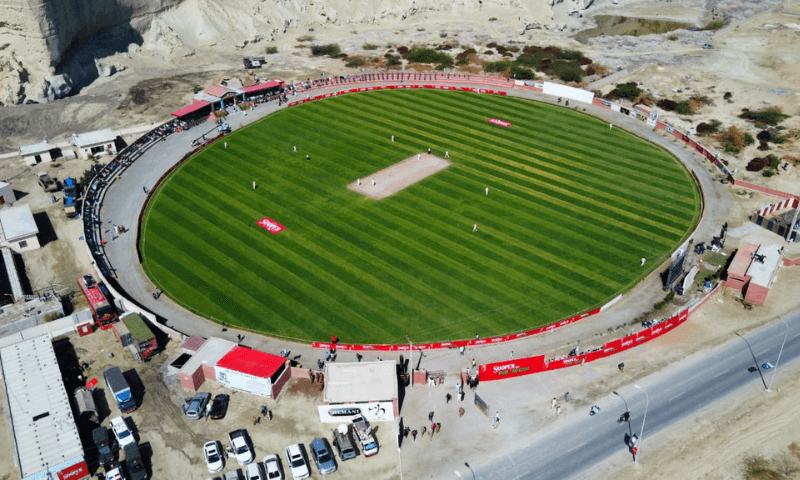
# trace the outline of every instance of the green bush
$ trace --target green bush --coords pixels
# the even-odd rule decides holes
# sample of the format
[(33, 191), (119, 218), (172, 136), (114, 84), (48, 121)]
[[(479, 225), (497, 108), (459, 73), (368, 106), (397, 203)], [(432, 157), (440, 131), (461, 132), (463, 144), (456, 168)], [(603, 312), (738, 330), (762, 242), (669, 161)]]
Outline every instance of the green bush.
[(427, 48), (413, 48), (409, 53), (407, 57), (409, 62), (416, 63), (434, 64), (443, 65), (448, 65), (452, 66), (454, 62), (453, 58), (448, 54)]
[(489, 62), (484, 65), (484, 72), (504, 72), (512, 66), (511, 62), (505, 61), (498, 61), (496, 62)]
[(516, 79), (523, 80), (531, 80), (535, 79), (535, 74), (531, 69), (525, 68), (518, 65), (513, 65), (510, 70), (509, 77), (512, 77)]
[(365, 50), (375, 50), (380, 47), (379, 46), (374, 44), (369, 44), (369, 43), (362, 45), (362, 47)]
[(348, 68), (357, 68), (366, 65), (366, 60), (360, 57), (354, 57), (344, 65)]
[(518, 65), (535, 69), (536, 70), (542, 70), (542, 63), (545, 58), (543, 54), (539, 53), (535, 54), (524, 54), (519, 56), (515, 61)]
[(311, 51), (313, 56), (321, 56), (325, 55), (333, 57), (339, 55), (341, 51), (340, 47), (336, 44), (329, 44), (325, 45), (316, 45), (312, 46)]
[(546, 71), (564, 81), (571, 82), (580, 82), (582, 79), (583, 70), (576, 64), (571, 62), (557, 61), (552, 63)]
[(401, 65), (401, 61), (399, 56), (396, 56), (387, 54), (385, 57), (386, 57), (386, 65), (389, 66), (394, 66)]
[(609, 95), (615, 95), (615, 98), (622, 98), (630, 100), (633, 100), (637, 98), (641, 95), (642, 91), (637, 85), (635, 81), (623, 84), (618, 84), (615, 88)]
[(755, 144), (755, 138), (749, 133), (745, 133), (744, 138), (746, 146), (747, 145), (752, 145), (754, 142)]
[(456, 65), (460, 66), (469, 64), (469, 59), (465, 57), (461, 58), (460, 58), (456, 61)]
[(724, 22), (720, 20), (716, 21), (713, 21), (706, 25), (703, 29), (704, 30), (716, 30), (720, 29), (724, 26)]
[(276, 46), (271, 46), (266, 48), (266, 53), (269, 54), (274, 54), (278, 53), (278, 47)]
[(679, 37), (676, 35), (671, 35), (667, 38), (671, 41), (677, 41)]
[(566, 60), (571, 60), (575, 61), (580, 60), (583, 56), (582, 52), (575, 50), (567, 50), (558, 54), (556, 58)]
[(309, 35), (305, 35), (300, 37), (299, 38), (298, 36), (297, 41), (302, 42), (306, 42), (314, 40), (314, 37)]
[(747, 109), (743, 109), (743, 113), (739, 117), (753, 122), (757, 125), (777, 125), (786, 119), (790, 118), (790, 115), (783, 114), (780, 107), (769, 107), (756, 111), (751, 111)]
[(731, 153), (739, 153), (741, 150), (737, 147), (729, 144), (725, 146), (725, 151)]
[(768, 168), (770, 167), (763, 169), (762, 174), (763, 176), (768, 178), (774, 176), (775, 174), (775, 170), (772, 168)]
[(686, 115), (690, 115), (694, 113), (688, 100), (684, 100), (677, 103), (675, 108), (675, 112), (679, 114)]

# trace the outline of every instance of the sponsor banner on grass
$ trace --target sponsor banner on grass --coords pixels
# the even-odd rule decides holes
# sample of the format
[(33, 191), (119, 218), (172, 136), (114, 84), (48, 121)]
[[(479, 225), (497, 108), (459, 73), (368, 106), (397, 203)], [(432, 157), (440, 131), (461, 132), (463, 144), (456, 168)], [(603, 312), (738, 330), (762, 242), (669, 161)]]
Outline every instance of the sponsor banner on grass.
[(271, 233), (274, 234), (280, 233), (281, 231), (286, 230), (284, 226), (267, 217), (265, 217), (255, 223)]
[(487, 120), (490, 123), (504, 127), (508, 127), (512, 126), (512, 123), (494, 118), (491, 118)]

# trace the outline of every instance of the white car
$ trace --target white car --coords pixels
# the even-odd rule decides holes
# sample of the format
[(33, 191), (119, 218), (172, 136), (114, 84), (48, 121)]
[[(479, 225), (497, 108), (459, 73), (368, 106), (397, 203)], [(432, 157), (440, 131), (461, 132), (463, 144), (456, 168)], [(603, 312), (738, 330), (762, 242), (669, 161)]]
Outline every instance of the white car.
[(245, 472), (245, 480), (263, 480), (262, 469), (261, 464), (255, 462), (248, 465)]
[(224, 467), (224, 458), (218, 441), (209, 441), (204, 444), (203, 448), (205, 461), (209, 472), (212, 473), (220, 472)]
[(135, 439), (132, 433), (129, 429), (124, 419), (121, 416), (110, 419), (111, 427), (118, 442), (120, 447), (124, 448), (124, 446), (135, 443)]
[(125, 480), (125, 479), (122, 475), (121, 469), (118, 467), (116, 467), (112, 469), (107, 471), (106, 472), (105, 476), (106, 480)]
[(286, 455), (292, 476), (296, 480), (302, 479), (310, 476), (310, 472), (303, 445), (301, 444), (295, 444), (286, 448)]
[(276, 455), (267, 455), (263, 460), (264, 467), (266, 474), (266, 480), (284, 480), (284, 475), (280, 463), (279, 457)]
[(247, 465), (254, 461), (254, 454), (249, 442), (246, 430), (240, 429), (229, 433), (229, 438), (233, 454), (240, 465)]

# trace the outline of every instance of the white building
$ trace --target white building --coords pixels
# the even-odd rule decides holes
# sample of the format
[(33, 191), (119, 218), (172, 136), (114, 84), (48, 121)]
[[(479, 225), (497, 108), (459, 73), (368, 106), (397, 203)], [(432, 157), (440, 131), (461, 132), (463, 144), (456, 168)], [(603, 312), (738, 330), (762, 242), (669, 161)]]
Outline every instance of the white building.
[(78, 147), (79, 154), (81, 158), (88, 159), (90, 155), (97, 156), (104, 154), (116, 154), (115, 142), (116, 136), (110, 129), (104, 129), (90, 132), (72, 135), (72, 143)]
[(9, 204), (13, 204), (16, 200), (13, 188), (10, 184), (6, 182), (0, 181), (0, 205)]
[(397, 363), (390, 361), (377, 361), (375, 362), (340, 363), (325, 363), (325, 376), (323, 398), (323, 404), (318, 409), (321, 422), (334, 423), (349, 419), (362, 414), (368, 421), (393, 421), (399, 414)]
[(42, 162), (52, 162), (50, 151), (53, 148), (46, 140), (39, 143), (19, 147), (19, 152), (25, 162), (30, 167)]
[(7, 415), (12, 426), (18, 464), (22, 479), (68, 478), (72, 480), (89, 479), (89, 474), (75, 421), (50, 336), (44, 335), (0, 348), (0, 361), (7, 397)]
[(7, 246), (17, 253), (40, 248), (38, 237), (38, 228), (30, 208), (27, 204), (0, 210), (0, 228), (2, 231), (2, 238), (0, 238), (2, 245)]

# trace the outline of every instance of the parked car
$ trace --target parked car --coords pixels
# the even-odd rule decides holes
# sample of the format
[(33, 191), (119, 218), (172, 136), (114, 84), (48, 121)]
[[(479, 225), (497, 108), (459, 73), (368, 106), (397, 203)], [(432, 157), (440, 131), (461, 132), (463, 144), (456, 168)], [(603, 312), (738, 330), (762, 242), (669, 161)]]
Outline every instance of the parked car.
[(286, 448), (286, 455), (292, 477), (296, 480), (309, 477), (310, 473), (308, 463), (306, 459), (305, 450), (303, 444), (294, 444)]
[(143, 463), (141, 455), (138, 446), (134, 443), (124, 447), (125, 457), (125, 461), (128, 468), (128, 472), (130, 476), (130, 480), (147, 480), (147, 472)]
[(204, 444), (203, 448), (204, 456), (208, 471), (212, 473), (220, 472), (224, 467), (224, 456), (220, 445), (218, 441), (209, 441)]
[(52, 192), (57, 190), (58, 186), (56, 182), (51, 179), (47, 173), (40, 173), (38, 176), (38, 181), (40, 185), (44, 190), (46, 192)]
[(188, 403), (188, 404), (185, 408), (185, 414), (187, 419), (192, 420), (199, 420), (204, 416), (206, 407), (211, 398), (211, 394), (207, 392), (198, 392)]
[(108, 480), (126, 480), (124, 476), (122, 475), (122, 471), (119, 465), (118, 465), (113, 468), (106, 470), (105, 479)]
[(337, 451), (341, 460), (346, 461), (356, 457), (357, 455), (352, 437), (350, 436), (349, 425), (343, 424), (338, 429), (334, 429), (333, 432), (334, 437), (333, 444)]
[(280, 460), (278, 456), (273, 454), (265, 457), (263, 461), (266, 479), (269, 480), (284, 480), (284, 475), (281, 467)]
[(107, 429), (101, 426), (96, 428), (92, 431), (92, 435), (98, 454), (98, 463), (102, 466), (110, 465), (114, 460), (114, 455), (115, 445), (110, 441)]
[(226, 394), (219, 394), (214, 397), (209, 415), (211, 419), (216, 420), (224, 418), (227, 412), (230, 396)]
[(262, 466), (259, 462), (254, 462), (247, 465), (245, 473), (245, 480), (263, 480)]
[(321, 475), (325, 475), (336, 472), (337, 467), (336, 462), (330, 449), (327, 440), (322, 438), (315, 438), (310, 444), (311, 455)]
[(129, 429), (123, 417), (119, 416), (110, 420), (111, 427), (121, 448), (136, 442), (132, 433)]
[(224, 473), (223, 476), (223, 480), (240, 480), (244, 477), (242, 477), (241, 469), (236, 469)]
[(249, 442), (246, 430), (240, 429), (229, 433), (229, 438), (232, 452), (237, 461), (241, 465), (247, 465), (254, 461), (254, 454)]
[(703, 44), (702, 47), (704, 49), (712, 49), (715, 47), (711, 44), (705, 43), (707, 44)]

